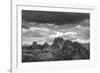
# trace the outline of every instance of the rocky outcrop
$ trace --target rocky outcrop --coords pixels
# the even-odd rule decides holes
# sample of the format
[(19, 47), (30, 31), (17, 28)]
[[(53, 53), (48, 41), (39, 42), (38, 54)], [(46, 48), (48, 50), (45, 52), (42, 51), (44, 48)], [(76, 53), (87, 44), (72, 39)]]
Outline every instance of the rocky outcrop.
[(90, 50), (85, 47), (80, 43), (76, 42), (72, 42), (71, 40), (64, 40), (63, 38), (59, 37), (57, 38), (55, 38), (52, 45), (49, 45), (46, 41), (42, 46), (41, 44), (37, 44), (37, 42), (32, 42), (34, 43), (30, 46), (24, 47), (22, 47), (22, 52), (23, 50), (22, 55), (22, 62), (27, 62), (42, 61), (49, 61), (64, 60), (76, 60), (85, 59), (89, 59), (90, 57)]

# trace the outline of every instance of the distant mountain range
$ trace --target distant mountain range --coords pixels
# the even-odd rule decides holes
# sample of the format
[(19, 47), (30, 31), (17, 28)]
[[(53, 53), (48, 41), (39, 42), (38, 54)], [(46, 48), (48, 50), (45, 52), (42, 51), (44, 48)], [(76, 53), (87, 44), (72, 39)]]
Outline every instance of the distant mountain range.
[(53, 44), (49, 45), (46, 41), (43, 45), (41, 44), (36, 44), (38, 43), (34, 41), (32, 45), (28, 46), (22, 46), (22, 62), (27, 62), (42, 61), (48, 61), (63, 60), (73, 60), (78, 59), (76, 60), (83, 59), (89, 59), (90, 57), (90, 53), (89, 53), (90, 51), (89, 44), (82, 44), (75, 41), (75, 42), (70, 41), (72, 40), (65, 40), (61, 37), (58, 37), (54, 39)]

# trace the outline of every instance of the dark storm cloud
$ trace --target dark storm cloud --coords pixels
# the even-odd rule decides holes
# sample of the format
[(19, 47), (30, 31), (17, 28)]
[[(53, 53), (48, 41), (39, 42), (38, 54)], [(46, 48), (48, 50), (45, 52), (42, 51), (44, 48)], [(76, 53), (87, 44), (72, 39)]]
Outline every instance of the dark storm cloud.
[(23, 39), (22, 43), (25, 44), (32, 44), (33, 41), (37, 41), (39, 43), (44, 43), (45, 41), (49, 43), (52, 43), (54, 39), (54, 38), (59, 37), (59, 36), (65, 38), (63, 39), (68, 39), (76, 41), (80, 43), (85, 43), (89, 42), (90, 36), (89, 38), (90, 34), (90, 14), (88, 13), (80, 13), (64, 12), (59, 12), (37, 11), (22, 10), (22, 39)]
[(43, 11), (36, 11), (22, 10), (22, 20), (30, 22), (46, 23), (55, 23), (56, 25), (65, 24), (73, 23), (77, 23), (86, 19), (89, 19), (89, 13), (79, 13), (65, 12), (57, 12)]

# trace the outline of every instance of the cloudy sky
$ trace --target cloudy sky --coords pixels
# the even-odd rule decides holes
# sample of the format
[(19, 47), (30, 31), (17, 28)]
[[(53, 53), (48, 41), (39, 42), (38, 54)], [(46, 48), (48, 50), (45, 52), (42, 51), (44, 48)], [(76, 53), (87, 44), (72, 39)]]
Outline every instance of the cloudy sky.
[(33, 41), (37, 41), (37, 43), (44, 44), (42, 43), (47, 42), (51, 44), (52, 44), (52, 43), (54, 39), (54, 38), (58, 37), (62, 37), (64, 39), (69, 39), (73, 41), (76, 41), (82, 43), (87, 43), (89, 42), (90, 30), (90, 24), (89, 20), (90, 18), (90, 14), (88, 13), (80, 13), (64, 12), (54, 12), (40, 11), (36, 11), (22, 10), (22, 43), (25, 44), (29, 45), (32, 44)]

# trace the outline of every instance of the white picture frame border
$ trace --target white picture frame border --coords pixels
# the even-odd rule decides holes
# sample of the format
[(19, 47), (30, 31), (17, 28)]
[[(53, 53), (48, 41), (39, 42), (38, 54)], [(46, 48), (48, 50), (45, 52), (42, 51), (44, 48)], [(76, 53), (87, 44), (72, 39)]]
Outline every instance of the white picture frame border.
[[(11, 48), (11, 69), (12, 73), (28, 72), (31, 71), (40, 71), (57, 70), (77, 68), (81, 68), (94, 67), (97, 65), (97, 35), (96, 31), (97, 33), (96, 27), (97, 29), (97, 21), (96, 23), (97, 17), (97, 11), (95, 6), (91, 6), (71, 5), (53, 4), (37, 3), (32, 3), (32, 2), (30, 3), (17, 0), (16, 0), (12, 2), (11, 3), (11, 28), (12, 26), (11, 34), (12, 38), (11, 45), (12, 43)], [(81, 60), (65, 61), (61, 61), (42, 62), (25, 63), (22, 63), (21, 60), (21, 10), (24, 10), (22, 9), (29, 10), (35, 10), (52, 11), (58, 11), (58, 12), (60, 11), (65, 12), (63, 11), (68, 12), (68, 11), (71, 12), (81, 12), (85, 13), (86, 12), (90, 13), (90, 38), (91, 36), (90, 42), (91, 40), (90, 48), (93, 48), (90, 51), (90, 58), (92, 59), (88, 60)]]

